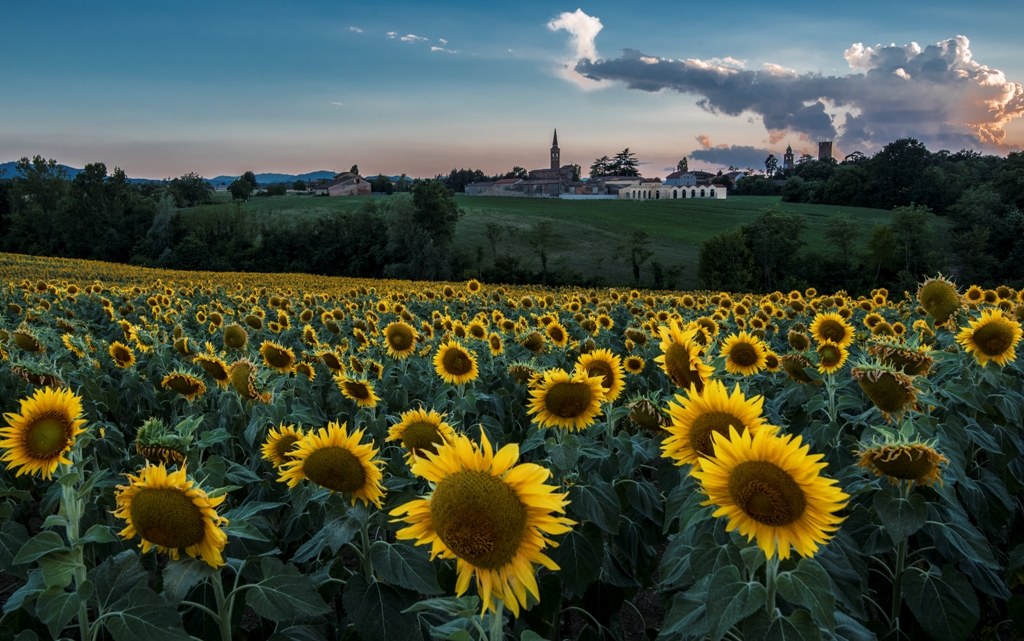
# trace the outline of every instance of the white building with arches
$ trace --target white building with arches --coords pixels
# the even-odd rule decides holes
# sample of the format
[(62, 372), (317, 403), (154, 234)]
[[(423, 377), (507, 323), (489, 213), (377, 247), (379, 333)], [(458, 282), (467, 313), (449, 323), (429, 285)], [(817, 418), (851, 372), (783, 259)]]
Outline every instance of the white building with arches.
[(727, 188), (720, 185), (703, 185), (685, 186), (656, 183), (641, 183), (636, 185), (623, 188), (618, 193), (619, 199), (642, 200), (698, 199), (727, 199)]

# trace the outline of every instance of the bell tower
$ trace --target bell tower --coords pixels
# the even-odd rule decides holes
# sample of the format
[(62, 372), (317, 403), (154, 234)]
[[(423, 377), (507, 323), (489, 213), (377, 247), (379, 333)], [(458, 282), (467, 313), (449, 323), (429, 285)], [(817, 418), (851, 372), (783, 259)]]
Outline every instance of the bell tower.
[(554, 131), (552, 146), (550, 152), (550, 168), (557, 171), (560, 167), (560, 152), (557, 139), (557, 130)]
[(792, 170), (794, 167), (794, 155), (791, 146), (788, 145), (785, 154), (784, 153), (783, 168), (785, 170)]

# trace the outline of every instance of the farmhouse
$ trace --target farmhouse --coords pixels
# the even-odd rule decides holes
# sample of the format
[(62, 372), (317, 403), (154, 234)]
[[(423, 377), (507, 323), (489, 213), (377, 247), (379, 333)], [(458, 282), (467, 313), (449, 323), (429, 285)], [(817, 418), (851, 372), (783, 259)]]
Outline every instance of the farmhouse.
[(727, 188), (719, 185), (681, 186), (658, 183), (643, 182), (635, 186), (620, 190), (618, 195), (620, 199), (645, 200), (688, 199), (692, 198), (715, 199), (727, 199)]
[(356, 174), (349, 172), (345, 172), (335, 176), (326, 186), (327, 195), (332, 196), (350, 196), (371, 195), (371, 186), (369, 182)]

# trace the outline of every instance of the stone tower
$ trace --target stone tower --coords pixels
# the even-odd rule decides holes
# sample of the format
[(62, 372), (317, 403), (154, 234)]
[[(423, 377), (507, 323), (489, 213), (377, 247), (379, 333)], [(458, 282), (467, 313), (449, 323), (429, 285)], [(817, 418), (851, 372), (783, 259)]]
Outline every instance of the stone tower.
[(560, 152), (557, 139), (557, 130), (554, 131), (552, 146), (550, 152), (550, 169), (557, 170), (560, 168)]
[(832, 141), (823, 141), (818, 143), (818, 160), (820, 161), (833, 160), (832, 149)]
[(787, 148), (783, 160), (783, 170), (792, 170), (794, 167), (794, 155), (792, 150), (791, 145), (787, 145)]

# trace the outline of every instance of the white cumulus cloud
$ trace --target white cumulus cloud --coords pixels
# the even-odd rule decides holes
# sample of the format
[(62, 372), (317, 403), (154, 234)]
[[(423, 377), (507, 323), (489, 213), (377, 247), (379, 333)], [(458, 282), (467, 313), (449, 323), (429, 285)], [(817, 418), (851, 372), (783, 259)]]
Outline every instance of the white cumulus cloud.
[(586, 14), (582, 9), (578, 9), (574, 12), (564, 12), (547, 23), (548, 29), (555, 32), (563, 30), (570, 34), (570, 57), (563, 61), (559, 70), (559, 75), (583, 88), (591, 89), (604, 85), (601, 81), (587, 78), (576, 70), (576, 65), (582, 61), (598, 61), (598, 56), (595, 43), (598, 33), (604, 28), (599, 18)]

